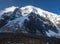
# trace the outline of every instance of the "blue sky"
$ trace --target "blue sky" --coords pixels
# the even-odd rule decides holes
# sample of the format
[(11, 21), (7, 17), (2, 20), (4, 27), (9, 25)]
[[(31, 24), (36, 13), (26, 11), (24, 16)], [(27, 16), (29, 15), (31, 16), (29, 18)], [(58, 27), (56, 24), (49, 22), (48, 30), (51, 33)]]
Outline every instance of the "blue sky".
[(20, 7), (28, 5), (32, 5), (43, 9), (57, 14), (60, 14), (60, 0), (0, 0), (0, 10), (2, 10), (8, 7), (13, 6), (19, 6)]

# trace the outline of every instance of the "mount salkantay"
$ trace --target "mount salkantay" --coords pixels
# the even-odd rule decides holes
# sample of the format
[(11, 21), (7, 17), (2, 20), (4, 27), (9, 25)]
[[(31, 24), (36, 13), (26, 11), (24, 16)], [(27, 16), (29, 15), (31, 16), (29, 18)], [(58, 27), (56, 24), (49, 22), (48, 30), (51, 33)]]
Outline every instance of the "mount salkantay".
[(11, 6), (13, 7), (6, 8), (4, 11), (3, 9), (1, 13), (0, 11), (0, 32), (15, 32), (19, 31), (17, 32), (27, 33), (31, 34), (42, 35), (50, 37), (53, 37), (60, 38), (60, 15), (55, 14), (44, 10), (43, 9), (32, 6), (27, 6), (19, 8), (20, 7)]

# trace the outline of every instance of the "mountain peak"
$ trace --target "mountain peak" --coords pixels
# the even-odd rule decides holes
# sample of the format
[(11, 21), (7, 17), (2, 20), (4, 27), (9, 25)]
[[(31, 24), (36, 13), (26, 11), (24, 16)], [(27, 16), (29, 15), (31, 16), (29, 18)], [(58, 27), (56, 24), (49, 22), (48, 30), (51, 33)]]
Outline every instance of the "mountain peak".
[[(54, 36), (57, 37), (57, 36), (60, 37), (60, 15), (59, 15), (49, 12), (37, 7), (29, 5), (29, 6), (25, 6), (20, 8), (18, 7), (13, 6), (5, 9), (5, 10), (3, 10), (3, 15), (1, 17), (3, 17), (3, 19), (0, 19), (1, 25), (0, 26), (2, 25), (2, 26), (4, 26), (4, 29), (6, 29), (5, 27), (7, 27), (11, 29), (12, 28), (12, 30), (18, 29), (14, 26), (17, 25), (18, 28), (21, 28), (22, 30), (24, 30), (24, 28), (27, 26), (27, 28), (26, 29), (29, 28), (29, 30), (33, 28), (33, 29), (37, 29), (38, 30), (39, 29), (40, 32), (42, 31), (43, 33), (45, 32), (47, 36), (51, 37), (52, 36), (54, 37)], [(24, 22), (25, 22), (25, 27), (24, 27)], [(3, 27), (0, 29), (3, 30)], [(56, 33), (57, 32), (56, 30), (58, 30), (58, 33)], [(8, 12), (12, 12), (12, 14)], [(40, 29), (42, 29), (41, 31)], [(6, 25), (5, 22), (6, 22)], [(6, 13), (4, 14), (4, 13)], [(3, 21), (5, 21), (3, 22)], [(27, 24), (27, 23), (29, 23)], [(30, 25), (32, 25), (30, 26)], [(9, 27), (9, 26), (11, 26)], [(20, 26), (22, 26), (20, 27)], [(36, 26), (34, 27), (34, 26)], [(21, 27), (23, 27), (21, 28)], [(33, 27), (31, 28), (31, 27)], [(35, 28), (35, 27), (37, 27)], [(49, 30), (47, 31), (47, 30)], [(8, 13), (8, 14), (7, 14)], [(27, 22), (27, 23), (26, 22)], [(12, 26), (12, 27), (11, 27)], [(23, 29), (22, 28), (23, 28)], [(8, 29), (7, 29), (8, 30)], [(44, 31), (44, 32), (43, 31)]]

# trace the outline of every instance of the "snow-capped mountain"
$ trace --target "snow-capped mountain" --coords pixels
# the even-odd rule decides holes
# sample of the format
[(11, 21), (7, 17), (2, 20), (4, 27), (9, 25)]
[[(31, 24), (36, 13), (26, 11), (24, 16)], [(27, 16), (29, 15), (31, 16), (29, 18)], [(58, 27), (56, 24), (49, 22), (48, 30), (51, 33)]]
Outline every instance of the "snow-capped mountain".
[(33, 34), (42, 35), (50, 37), (53, 37), (60, 38), (60, 15), (55, 14), (44, 10), (43, 9), (32, 6), (28, 6), (22, 7), (21, 8), (12, 6), (12, 7), (7, 8), (1, 12), (0, 19), (0, 32), (18, 32), (29, 33)]

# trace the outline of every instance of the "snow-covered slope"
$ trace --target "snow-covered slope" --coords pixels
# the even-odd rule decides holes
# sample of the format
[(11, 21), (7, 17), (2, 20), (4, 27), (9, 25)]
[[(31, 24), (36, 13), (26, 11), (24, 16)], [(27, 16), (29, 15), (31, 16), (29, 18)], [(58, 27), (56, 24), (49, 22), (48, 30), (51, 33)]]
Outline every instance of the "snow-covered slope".
[[(21, 8), (12, 6), (12, 8), (11, 6), (8, 10), (8, 8), (2, 11), (1, 13), (2, 13), (0, 17), (0, 32), (10, 32), (8, 31), (13, 32), (15, 32), (20, 30), (21, 32), (30, 33), (36, 34), (39, 35), (41, 34), (49, 37), (53, 37), (60, 38), (60, 15), (55, 14), (44, 10), (43, 9), (32, 6), (28, 6), (22, 7)], [(4, 22), (3, 23), (3, 21), (4, 21)]]

